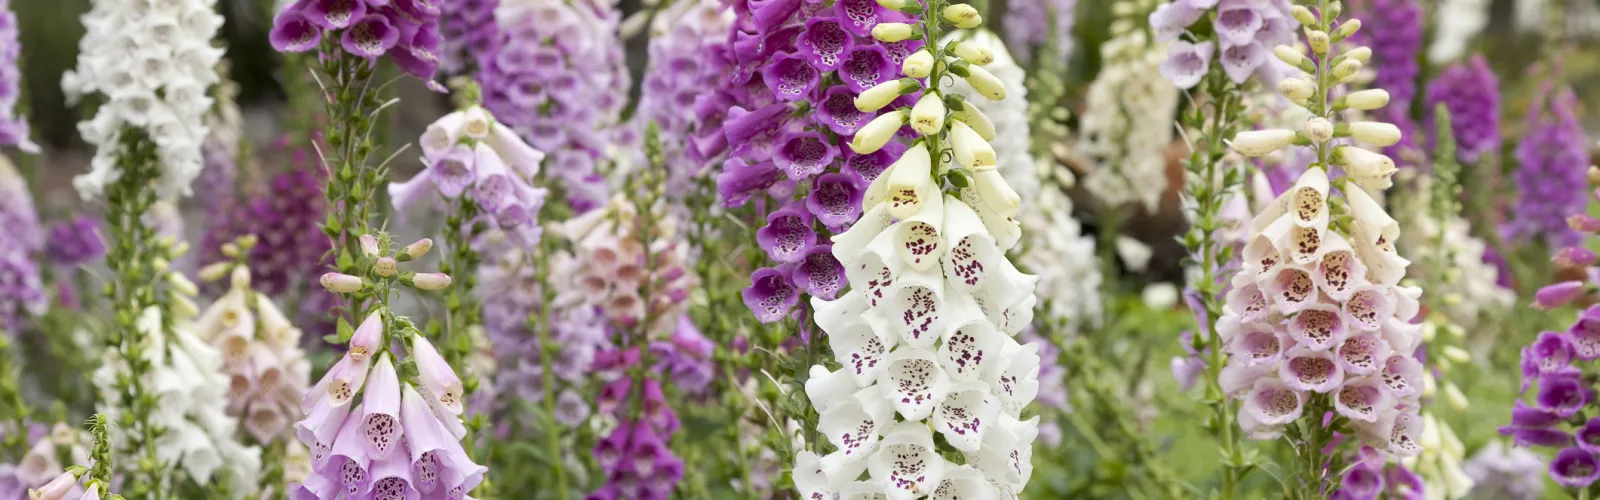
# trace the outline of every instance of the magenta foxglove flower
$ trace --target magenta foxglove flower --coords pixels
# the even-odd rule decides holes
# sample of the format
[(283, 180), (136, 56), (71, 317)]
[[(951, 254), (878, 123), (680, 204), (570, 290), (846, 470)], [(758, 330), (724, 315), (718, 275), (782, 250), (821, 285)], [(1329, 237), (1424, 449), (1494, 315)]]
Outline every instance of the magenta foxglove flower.
[(1519, 165), (1513, 176), (1521, 193), (1514, 206), (1507, 230), (1514, 239), (1525, 240), (1540, 236), (1553, 247), (1573, 246), (1581, 239), (1581, 234), (1567, 224), (1568, 216), (1583, 213), (1585, 202), (1586, 171), (1589, 165), (1587, 152), (1588, 140), (1573, 111), (1577, 101), (1570, 88), (1556, 89), (1547, 83), (1529, 109), (1524, 138), (1518, 145), (1515, 155)]
[(1580, 488), (1587, 487), (1600, 477), (1600, 460), (1595, 453), (1581, 448), (1569, 448), (1559, 451), (1550, 464), (1549, 471), (1551, 476), (1557, 483), (1570, 488)]
[(386, 56), (405, 72), (427, 82), (432, 89), (443, 93), (444, 87), (432, 80), (438, 67), (441, 39), (439, 32), (440, 9), (427, 0), (396, 2), (371, 2), (367, 0), (310, 0), (293, 3), (276, 15), (269, 37), (274, 48), (281, 52), (305, 52), (317, 48), (323, 37), (337, 37), (344, 52), (370, 60)]
[(60, 222), (51, 226), (47, 243), (47, 253), (56, 265), (69, 267), (81, 265), (103, 257), (106, 249), (100, 236), (96, 219), (86, 216), (78, 216), (69, 221)]
[[(230, 260), (218, 251), (222, 244), (248, 234), (256, 235), (259, 243), (251, 249), (249, 260), (255, 269), (251, 276), (254, 289), (271, 297), (280, 298), (301, 284), (311, 283), (327, 269), (325, 258), (331, 242), (318, 226), (326, 220), (326, 203), (319, 175), (307, 169), (298, 168), (275, 176), (266, 192), (245, 200), (208, 220), (202, 242), (201, 262), (205, 264)], [(321, 288), (313, 286), (305, 289), (312, 297), (325, 295)]]
[(1463, 162), (1474, 163), (1484, 154), (1497, 155), (1501, 146), (1499, 112), (1501, 103), (1498, 80), (1483, 56), (1475, 55), (1469, 61), (1449, 66), (1428, 84), (1424, 121), (1428, 124), (1430, 143), (1437, 135), (1433, 127), (1434, 108), (1442, 103), (1451, 114), (1452, 133), (1457, 143), (1457, 155)]

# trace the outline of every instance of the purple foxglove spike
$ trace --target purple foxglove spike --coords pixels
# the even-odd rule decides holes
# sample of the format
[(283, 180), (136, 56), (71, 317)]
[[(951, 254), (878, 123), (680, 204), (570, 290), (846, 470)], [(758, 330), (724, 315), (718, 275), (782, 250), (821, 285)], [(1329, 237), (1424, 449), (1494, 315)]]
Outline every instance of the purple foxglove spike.
[(891, 12), (885, 9), (874, 0), (840, 0), (835, 2), (836, 16), (839, 20), (844, 21), (844, 27), (857, 36), (870, 38), (872, 30), (878, 23), (888, 21), (886, 16)]
[(476, 175), (475, 163), (476, 155), (472, 149), (464, 145), (457, 144), (444, 152), (440, 157), (432, 159), (428, 170), (441, 195), (447, 198), (453, 199), (465, 191), (472, 183)]
[(1574, 246), (1561, 249), (1556, 256), (1552, 258), (1552, 262), (1563, 267), (1588, 267), (1592, 265), (1596, 262), (1597, 258), (1596, 254), (1592, 251), (1582, 247), (1578, 247)]
[(343, 425), (354, 420), (347, 418), (351, 410), (349, 405), (334, 406), (324, 398), (305, 418), (295, 424), (297, 438), (311, 450), (314, 466), (320, 467), (333, 448), (338, 433)]
[(1221, 60), (1224, 71), (1234, 83), (1242, 83), (1250, 77), (1257, 69), (1266, 64), (1269, 57), (1269, 50), (1257, 41), (1246, 44), (1229, 46), (1224, 44), (1221, 56)]
[(650, 425), (634, 425), (628, 443), (628, 456), (630, 460), (618, 464), (618, 468), (631, 468), (630, 472), (641, 477), (647, 477), (654, 473), (654, 469), (658, 456), (670, 454), (670, 451), (652, 429)]
[[(1436, 109), (1437, 105), (1444, 104), (1453, 118), (1451, 122), (1453, 135), (1458, 145), (1457, 154), (1464, 163), (1475, 163), (1481, 155), (1487, 152), (1498, 152), (1501, 148), (1499, 111), (1501, 104), (1498, 80), (1485, 59), (1480, 55), (1475, 55), (1467, 61), (1454, 64), (1432, 79), (1426, 91), (1428, 104), (1425, 109)], [(1430, 139), (1437, 137), (1431, 113), (1425, 113)]]
[(350, 27), (356, 22), (364, 18), (367, 12), (366, 3), (362, 0), (314, 0), (306, 4), (303, 11), (312, 23), (325, 30), (338, 30)]
[(810, 99), (815, 94), (820, 78), (820, 72), (808, 64), (803, 57), (792, 54), (778, 55), (763, 71), (762, 76), (773, 96), (784, 102)]
[(1574, 353), (1579, 359), (1586, 361), (1592, 361), (1600, 358), (1600, 305), (1594, 305), (1585, 309), (1580, 315), (1578, 319), (1567, 331), (1567, 338), (1571, 341)]
[(1148, 15), (1148, 22), (1155, 31), (1157, 41), (1164, 42), (1175, 41), (1188, 27), (1196, 22), (1204, 14), (1205, 10), (1194, 6), (1189, 2), (1173, 2), (1163, 3)]
[(409, 458), (403, 453), (395, 453), (385, 458), (374, 461), (371, 472), (372, 478), (370, 490), (370, 497), (374, 500), (414, 500), (420, 497), (419, 493), (414, 487)]
[(394, 49), (388, 52), (389, 58), (406, 73), (426, 82), (429, 89), (441, 93), (448, 92), (442, 85), (433, 80), (440, 64), (435, 49), (430, 49), (422, 46), (406, 44), (398, 44)]
[(1575, 299), (1584, 292), (1585, 285), (1583, 281), (1574, 280), (1561, 282), (1542, 287), (1536, 293), (1533, 307), (1537, 309), (1550, 309), (1563, 306)]
[(391, 23), (389, 19), (381, 15), (370, 14), (361, 18), (345, 31), (341, 39), (341, 46), (348, 53), (368, 59), (374, 59), (385, 54), (397, 44), (400, 33)]
[(597, 410), (603, 414), (614, 414), (629, 397), (633, 381), (631, 377), (624, 377), (605, 385), (597, 399)]
[(864, 155), (855, 153), (847, 148), (844, 150), (845, 158), (845, 167), (841, 170), (851, 173), (856, 179), (859, 187), (864, 189), (868, 186), (891, 165), (896, 161), (905, 150), (905, 146), (898, 142), (890, 142), (883, 148), (873, 153)]
[(370, 380), (363, 397), (363, 412), (360, 413), (362, 422), (362, 441), (368, 454), (375, 460), (383, 460), (403, 445), (403, 430), (399, 416), (401, 393), (399, 379), (389, 355), (385, 353), (380, 354), (373, 368)]
[(723, 171), (717, 175), (717, 186), (725, 207), (732, 208), (744, 205), (753, 194), (767, 189), (783, 178), (783, 172), (772, 162), (760, 162), (751, 164), (740, 158), (730, 158), (724, 165)]
[(853, 104), (857, 94), (847, 86), (834, 85), (826, 91), (813, 119), (818, 124), (825, 127), (842, 136), (852, 136), (876, 114), (862, 112)]
[(1600, 477), (1600, 460), (1597, 460), (1595, 453), (1579, 448), (1567, 448), (1560, 451), (1551, 462), (1549, 468), (1550, 475), (1557, 483), (1570, 488), (1584, 488), (1594, 483), (1596, 479)]
[(864, 45), (853, 48), (840, 66), (837, 73), (839, 77), (849, 89), (857, 93), (861, 93), (872, 87), (898, 77), (897, 68), (893, 67), (887, 52), (883, 47), (875, 45)]
[(632, 427), (639, 424), (634, 422), (624, 421), (621, 425), (617, 426), (608, 436), (595, 442), (592, 453), (601, 469), (607, 471), (615, 469), (622, 459), (627, 454), (629, 437), (632, 433)]
[(822, 173), (833, 163), (839, 151), (822, 134), (814, 132), (791, 132), (783, 137), (774, 157), (775, 164), (787, 173), (789, 179), (797, 182), (808, 179)]
[(432, 344), (422, 336), (413, 337), (412, 351), (413, 359), (417, 367), (423, 391), (431, 402), (435, 403), (453, 415), (459, 415), (464, 411), (462, 396), (463, 390), (461, 380)]
[(662, 410), (644, 416), (643, 423), (649, 425), (659, 435), (670, 435), (676, 432), (681, 426), (681, 422), (677, 416), (676, 412), (669, 407), (663, 407)]
[(1550, 411), (1564, 419), (1570, 417), (1580, 411), (1592, 397), (1588, 388), (1584, 384), (1580, 375), (1574, 373), (1549, 374), (1540, 379), (1539, 390), (1536, 397), (1536, 401), (1540, 408)]
[(367, 491), (372, 479), (371, 472), (373, 461), (363, 445), (360, 419), (350, 418), (340, 427), (336, 438), (332, 441), (333, 446), (328, 455), (326, 462), (317, 465), (317, 473), (336, 479), (336, 483), (352, 497)]
[(833, 71), (837, 69), (842, 60), (844, 54), (849, 52), (855, 45), (854, 37), (843, 29), (839, 20), (827, 17), (817, 17), (806, 20), (804, 31), (797, 42), (797, 46), (807, 57), (808, 62), (820, 71)]
[(317, 47), (321, 40), (322, 33), (318, 26), (313, 23), (303, 10), (287, 9), (275, 16), (273, 27), (269, 33), (270, 42), (274, 49), (283, 52), (305, 52)]
[(825, 300), (832, 300), (838, 297), (841, 291), (847, 284), (844, 266), (832, 255), (832, 245), (824, 244), (812, 247), (795, 267), (792, 279), (796, 286), (805, 289), (807, 294)]
[(1542, 331), (1530, 347), (1533, 361), (1541, 375), (1547, 375), (1558, 371), (1569, 366), (1574, 356), (1574, 351), (1572, 343), (1566, 335)]
[(1160, 72), (1165, 78), (1181, 89), (1188, 89), (1194, 87), (1204, 77), (1215, 50), (1215, 45), (1209, 41), (1197, 45), (1184, 41), (1177, 41), (1169, 45), (1166, 59), (1160, 65)]
[(817, 236), (812, 226), (813, 217), (810, 212), (805, 210), (797, 203), (793, 203), (767, 215), (767, 224), (757, 231), (756, 236), (759, 245), (772, 260), (782, 263), (796, 263), (813, 247), (817, 244)]
[(645, 415), (654, 415), (664, 410), (669, 411), (664, 393), (659, 381), (652, 379), (645, 379), (642, 388), (642, 402), (643, 406), (642, 410)]

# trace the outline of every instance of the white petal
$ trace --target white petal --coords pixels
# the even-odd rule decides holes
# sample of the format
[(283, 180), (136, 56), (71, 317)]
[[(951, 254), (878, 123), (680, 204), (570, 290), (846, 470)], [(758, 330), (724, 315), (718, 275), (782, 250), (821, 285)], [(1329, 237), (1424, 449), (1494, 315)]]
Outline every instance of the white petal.
[(868, 461), (868, 470), (875, 481), (879, 481), (889, 488), (889, 496), (893, 499), (905, 499), (918, 498), (925, 492), (932, 491), (943, 478), (946, 464), (934, 446), (932, 436), (927, 426), (919, 422), (901, 422), (888, 430), (878, 450)]
[(943, 197), (928, 197), (919, 204), (920, 210), (890, 227), (893, 232), (899, 257), (910, 268), (923, 271), (935, 268), (946, 250), (942, 233), (944, 214)]
[(946, 306), (943, 277), (936, 269), (931, 272), (924, 272), (912, 269), (902, 273), (896, 280), (889, 302), (881, 305), (878, 311), (890, 326), (890, 331), (900, 336), (904, 343), (919, 348), (931, 348), (942, 332), (942, 319)]
[(834, 256), (842, 263), (848, 265), (858, 259), (859, 256), (877, 236), (891, 226), (892, 219), (886, 205), (880, 205), (870, 209), (845, 232), (832, 237)]
[(975, 211), (964, 203), (952, 197), (946, 197), (943, 233), (946, 250), (942, 259), (943, 268), (951, 289), (967, 293), (971, 293), (981, 287), (990, 265), (999, 253), (993, 238), (988, 232)]
[(876, 383), (883, 397), (890, 401), (895, 410), (907, 420), (921, 420), (927, 418), (944, 398), (949, 389), (950, 383), (947, 376), (939, 366), (932, 351), (902, 346), (891, 353), (887, 359), (888, 365)]
[(966, 452), (976, 452), (982, 440), (983, 434), (995, 422), (1000, 409), (989, 390), (989, 386), (982, 382), (974, 381), (960, 384), (952, 387), (950, 393), (933, 413), (932, 424), (954, 448)]

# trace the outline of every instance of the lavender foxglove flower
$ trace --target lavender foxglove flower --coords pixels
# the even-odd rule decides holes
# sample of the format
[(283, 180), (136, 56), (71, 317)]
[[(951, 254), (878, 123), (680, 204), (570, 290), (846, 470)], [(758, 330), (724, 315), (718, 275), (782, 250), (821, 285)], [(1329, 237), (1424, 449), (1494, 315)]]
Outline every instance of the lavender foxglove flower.
[(23, 83), (17, 61), (22, 49), (18, 40), (18, 21), (10, 6), (10, 0), (2, 0), (0, 4), (0, 146), (10, 146), (15, 147), (26, 153), (39, 153), (39, 147), (31, 141), (29, 125), (25, 118), (17, 115), (15, 107), (20, 95)]
[(1181, 88), (1193, 87), (1195, 59), (1209, 60), (1214, 50), (1229, 78), (1238, 84), (1252, 77), (1260, 77), (1268, 86), (1275, 86), (1285, 70), (1271, 54), (1274, 47), (1288, 43), (1292, 40), (1299, 23), (1293, 19), (1290, 10), (1291, 3), (1285, 0), (1274, 0), (1263, 2), (1239, 0), (1175, 0), (1158, 6), (1147, 18), (1155, 32), (1157, 42), (1177, 42), (1182, 33), (1214, 7), (1216, 13), (1213, 23), (1218, 42), (1216, 48), (1204, 44), (1198, 47), (1182, 42), (1170, 45), (1163, 73)]
[[(1500, 147), (1500, 100), (1498, 80), (1483, 57), (1475, 55), (1469, 61), (1452, 65), (1430, 82), (1427, 89), (1426, 109), (1431, 110), (1442, 103), (1450, 112), (1453, 136), (1457, 142), (1457, 155), (1463, 162), (1475, 163), (1482, 154), (1498, 155)], [(1426, 113), (1430, 139), (1437, 137), (1432, 120), (1434, 113)]]
[(51, 226), (46, 247), (47, 253), (57, 266), (72, 267), (84, 264), (102, 258), (107, 251), (99, 233), (97, 220), (87, 216), (78, 216), (69, 221), (59, 222)]
[(546, 167), (561, 182), (569, 199), (580, 212), (598, 207), (608, 202), (607, 187), (597, 167), (610, 145), (621, 140), (619, 122), (629, 83), (620, 42), (614, 34), (621, 14), (600, 2), (588, 0), (540, 0), (503, 5), (495, 11), (499, 35), (478, 54), (478, 80), (483, 90), (483, 106), (530, 145), (549, 154)]
[[(671, 168), (667, 180), (668, 192), (677, 197), (689, 191), (691, 177), (700, 174), (706, 163), (696, 158), (694, 139), (698, 128), (709, 125), (700, 122), (694, 112), (696, 101), (727, 78), (722, 66), (713, 59), (700, 57), (727, 37), (732, 15), (722, 9), (719, 2), (712, 0), (694, 0), (674, 3), (658, 12), (652, 21), (649, 54), (650, 65), (646, 70), (635, 120), (638, 124), (653, 123), (659, 128), (665, 162)], [(811, 57), (839, 62), (840, 51), (851, 37), (834, 23), (832, 32), (819, 29), (810, 39)], [(812, 22), (834, 22), (820, 17)]]
[(495, 23), (494, 11), (499, 3), (497, 0), (449, 0), (441, 7), (440, 32), (442, 39), (439, 56), (440, 62), (440, 70), (447, 74), (461, 74), (472, 64), (476, 63), (476, 54), (488, 50), (498, 33), (498, 28)]
[(1519, 448), (1509, 448), (1499, 441), (1491, 441), (1464, 464), (1464, 470), (1476, 483), (1473, 493), (1480, 494), (1485, 498), (1501, 498), (1509, 500), (1534, 500), (1542, 497), (1545, 485), (1544, 480), (1545, 461), (1534, 452)]
[(534, 248), (538, 243), (543, 230), (535, 219), (543, 205), (547, 190), (532, 185), (532, 180), (538, 173), (546, 155), (522, 141), (512, 129), (501, 123), (482, 107), (474, 106), (464, 110), (452, 112), (429, 125), (420, 139), (424, 155), (422, 160), (426, 168), (408, 181), (390, 183), (388, 190), (396, 210), (403, 213), (412, 206), (470, 195), (480, 215), (473, 223), (482, 223), (486, 229), (523, 248)]
[(393, 2), (365, 0), (337, 1), (318, 0), (294, 2), (277, 13), (269, 38), (274, 48), (281, 52), (305, 52), (318, 48), (322, 39), (338, 40), (337, 46), (346, 53), (372, 61), (384, 56), (408, 74), (424, 81), (435, 91), (444, 92), (443, 86), (432, 80), (438, 68), (442, 40), (440, 29), (441, 8), (428, 0)]
[(196, 318), (194, 328), (199, 338), (217, 350), (221, 357), (220, 372), (227, 380), (226, 402), (228, 414), (239, 419), (244, 431), (258, 443), (267, 444), (290, 436), (290, 427), (299, 410), (294, 404), (309, 390), (310, 363), (299, 347), (302, 334), (270, 298), (251, 289), (251, 272), (245, 267), (234, 267), (228, 272), (229, 290)]
[[(1084, 187), (1107, 207), (1121, 207), (1138, 203), (1147, 211), (1155, 211), (1167, 184), (1165, 149), (1173, 138), (1169, 119), (1176, 110), (1179, 94), (1163, 83), (1160, 67), (1166, 55), (1159, 47), (1148, 43), (1142, 32), (1133, 31), (1116, 37), (1099, 48), (1106, 63), (1089, 87), (1086, 108), (1080, 118), (1078, 147), (1075, 154), (1096, 167), (1084, 179)], [(1123, 110), (1143, 110), (1147, 112), (1129, 113)]]
[(1574, 113), (1577, 100), (1571, 89), (1565, 87), (1558, 89), (1547, 83), (1530, 106), (1524, 136), (1516, 151), (1518, 167), (1513, 175), (1521, 193), (1514, 207), (1508, 231), (1513, 238), (1526, 241), (1540, 235), (1553, 248), (1572, 246), (1580, 240), (1581, 234), (1566, 223), (1568, 215), (1583, 213), (1586, 170), (1589, 165), (1587, 150), (1588, 140)]
[(1078, 0), (1042, 0), (1010, 3), (1004, 15), (1005, 44), (1023, 64), (1033, 64), (1035, 52), (1049, 46), (1060, 63), (1065, 62), (1073, 54), (1075, 47), (1073, 36)]
[(36, 252), (44, 247), (46, 236), (38, 217), (27, 181), (8, 158), (0, 156), (0, 227), (6, 227), (9, 235), (0, 245), (0, 250), (13, 250), (28, 253)]

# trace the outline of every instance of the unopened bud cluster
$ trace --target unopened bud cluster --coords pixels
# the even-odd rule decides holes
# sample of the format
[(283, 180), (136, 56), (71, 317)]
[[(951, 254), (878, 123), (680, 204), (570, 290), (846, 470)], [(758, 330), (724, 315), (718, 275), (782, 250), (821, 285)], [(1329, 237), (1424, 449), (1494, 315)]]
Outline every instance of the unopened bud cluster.
[(398, 264), (422, 258), (432, 247), (432, 240), (426, 237), (400, 249), (391, 249), (387, 235), (366, 234), (358, 238), (361, 252), (356, 269), (364, 270), (365, 276), (359, 276), (335, 272), (325, 273), (320, 279), (322, 286), (330, 292), (346, 294), (361, 292), (392, 281), (424, 291), (436, 291), (448, 287), (451, 282), (450, 276), (442, 273), (420, 273), (399, 270)]

